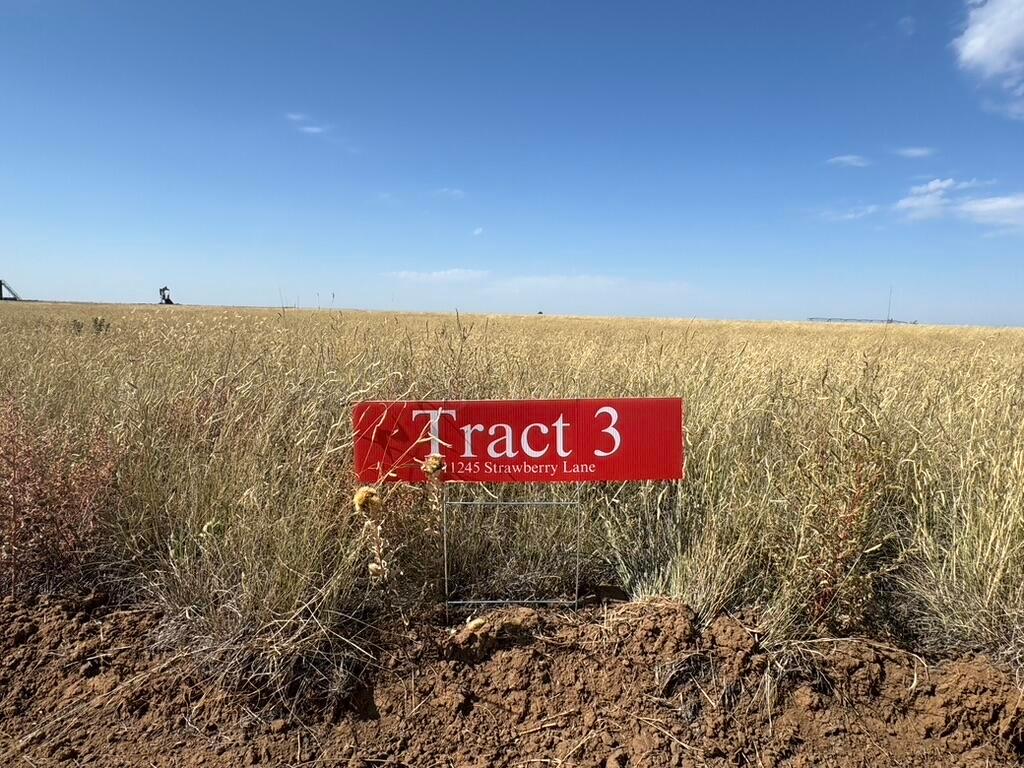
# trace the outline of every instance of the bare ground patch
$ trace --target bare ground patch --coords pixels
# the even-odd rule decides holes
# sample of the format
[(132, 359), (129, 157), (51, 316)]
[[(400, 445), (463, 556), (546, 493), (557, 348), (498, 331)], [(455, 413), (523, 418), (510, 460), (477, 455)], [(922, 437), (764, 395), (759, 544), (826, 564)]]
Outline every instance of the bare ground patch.
[(28, 604), (7, 599), (0, 607), (0, 752), (22, 765), (156, 765), (503, 766), (526, 765), (579, 766), (975, 766), (1018, 765), (1024, 753), (1024, 704), (1012, 674), (982, 657), (926, 663), (916, 656), (864, 641), (817, 642), (785, 656), (763, 652), (754, 633), (738, 619), (722, 615), (702, 631), (688, 607), (670, 602), (627, 604), (572, 615), (507, 608), (453, 628), (427, 622), (392, 639), (393, 647), (344, 710), (296, 713), (255, 711), (242, 699), (211, 686), (188, 656), (154, 648), (164, 618), (155, 610), (113, 610), (96, 598), (72, 601), (42, 598)]

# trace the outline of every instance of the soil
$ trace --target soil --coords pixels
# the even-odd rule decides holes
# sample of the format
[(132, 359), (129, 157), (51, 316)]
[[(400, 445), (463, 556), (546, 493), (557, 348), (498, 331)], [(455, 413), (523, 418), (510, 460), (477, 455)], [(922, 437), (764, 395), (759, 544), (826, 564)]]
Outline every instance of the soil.
[(0, 602), (0, 756), (2, 765), (189, 766), (285, 765), (370, 766), (578, 766), (612, 768), (643, 766), (1018, 766), (1024, 758), (1024, 701), (1012, 674), (982, 657), (926, 663), (915, 656), (868, 642), (825, 642), (806, 646), (807, 663), (786, 665), (758, 648), (757, 638), (739, 619), (722, 616), (701, 632), (687, 607), (670, 603), (622, 604), (571, 614), (505, 608), (453, 629), (429, 623), (416, 625), (343, 711), (300, 719), (281, 712), (253, 712), (241, 699), (202, 684), (186, 656), (156, 647), (163, 621), (157, 610), (112, 610), (96, 599), (70, 601), (42, 598), (31, 603)]

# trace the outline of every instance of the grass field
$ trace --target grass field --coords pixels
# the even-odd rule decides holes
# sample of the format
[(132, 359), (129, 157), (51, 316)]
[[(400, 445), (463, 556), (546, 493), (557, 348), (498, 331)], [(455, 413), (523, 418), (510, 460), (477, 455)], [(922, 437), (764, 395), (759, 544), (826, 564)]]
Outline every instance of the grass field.
[[(381, 504), (353, 504), (351, 405), (362, 399), (682, 396), (687, 404), (687, 481), (677, 484), (631, 484), (585, 488), (584, 579), (588, 585), (616, 583), (636, 597), (667, 595), (688, 602), (704, 622), (723, 611), (740, 612), (756, 629), (764, 647), (783, 650), (818, 637), (867, 635), (933, 654), (979, 649), (1018, 664), (1024, 652), (1024, 332), (1013, 330), (517, 317), (464, 317), (365, 313), (6, 303), (0, 307), (0, 373), (2, 580), (5, 591), (81, 586), (166, 606), (180, 642), (204, 656), (226, 683), (291, 695), (344, 687), (350, 673), (373, 659), (382, 626), (410, 619), (439, 601), (441, 568), (436, 488), (381, 487)], [(457, 519), (454, 581), (464, 595), (557, 593), (573, 578), (572, 521), (551, 512), (529, 522)], [(503, 493), (568, 494), (570, 489), (520, 488)]]

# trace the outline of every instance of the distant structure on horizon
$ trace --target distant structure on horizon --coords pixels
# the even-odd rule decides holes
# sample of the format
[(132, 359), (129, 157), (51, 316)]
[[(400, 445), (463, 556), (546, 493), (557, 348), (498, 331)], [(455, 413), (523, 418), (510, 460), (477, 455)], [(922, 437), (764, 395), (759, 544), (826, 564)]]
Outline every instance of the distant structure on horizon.
[(907, 324), (914, 325), (919, 324), (917, 320), (908, 321), (890, 318), (886, 319), (872, 319), (852, 318), (830, 317), (809, 317), (808, 322), (839, 323), (878, 324)]
[[(0, 279), (0, 300), (10, 300), (15, 301), (21, 299), (20, 295), (4, 280)], [(9, 295), (5, 295), (5, 290), (6, 292)]]
[(165, 286), (159, 289), (160, 301), (158, 303), (168, 305), (173, 305), (174, 303), (170, 296), (170, 292), (169, 287)]
[(892, 317), (892, 308), (893, 290), (890, 286), (888, 303), (885, 320), (875, 319), (848, 318), (832, 317), (812, 317), (807, 319), (811, 322), (840, 323), (877, 324), (906, 324), (915, 325), (919, 322), (916, 320), (909, 321), (901, 320), (897, 320)]

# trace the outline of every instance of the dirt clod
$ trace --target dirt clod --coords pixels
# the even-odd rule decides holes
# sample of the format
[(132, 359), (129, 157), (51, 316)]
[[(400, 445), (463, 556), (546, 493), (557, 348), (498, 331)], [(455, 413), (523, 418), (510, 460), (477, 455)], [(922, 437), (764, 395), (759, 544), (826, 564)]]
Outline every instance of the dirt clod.
[(449, 638), (446, 644), (447, 655), (451, 658), (469, 662), (479, 661), (485, 658), (502, 643), (509, 644), (526, 639), (540, 627), (540, 618), (536, 611), (526, 608), (519, 608), (503, 611), (497, 611), (484, 618), (473, 619)]

